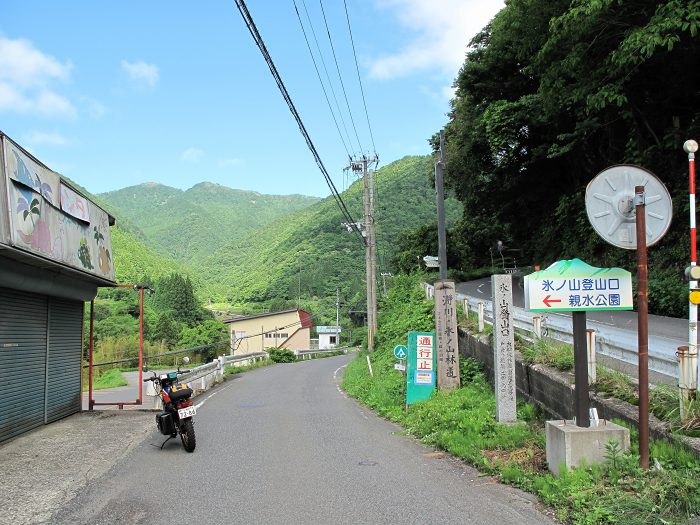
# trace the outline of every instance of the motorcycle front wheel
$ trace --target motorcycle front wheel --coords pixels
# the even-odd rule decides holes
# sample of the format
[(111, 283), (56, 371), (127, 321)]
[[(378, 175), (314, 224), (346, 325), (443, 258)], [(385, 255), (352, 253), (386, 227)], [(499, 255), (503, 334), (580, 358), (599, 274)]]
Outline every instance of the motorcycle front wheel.
[(181, 422), (180, 429), (180, 434), (182, 442), (184, 449), (188, 452), (194, 452), (196, 445), (196, 440), (194, 428), (192, 419), (190, 418)]

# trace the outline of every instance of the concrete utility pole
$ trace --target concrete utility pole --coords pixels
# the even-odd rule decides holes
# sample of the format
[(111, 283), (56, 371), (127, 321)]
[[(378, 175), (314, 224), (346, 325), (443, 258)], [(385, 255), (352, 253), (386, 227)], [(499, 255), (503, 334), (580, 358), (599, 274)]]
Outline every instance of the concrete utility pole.
[[(377, 278), (376, 271), (376, 245), (375, 226), (373, 170), (369, 170), (369, 165), (379, 161), (376, 157), (363, 156), (361, 160), (355, 160), (351, 162), (351, 168), (355, 174), (362, 174), (363, 180), (363, 204), (364, 208), (363, 235), (365, 239), (366, 253), (367, 312), (368, 346), (368, 351), (372, 352), (374, 348), (374, 335), (377, 329), (376, 282)], [(350, 231), (351, 225), (345, 225)]]
[(337, 286), (336, 291), (336, 333), (337, 339), (336, 341), (339, 345), (339, 335), (337, 331), (339, 324), (339, 289)]
[(440, 279), (443, 280), (447, 279), (446, 233), (445, 218), (444, 193), (445, 154), (444, 152), (445, 146), (444, 132), (440, 131), (440, 159), (435, 162), (435, 181), (437, 196), (438, 228), (438, 235), (439, 249), (438, 254)]

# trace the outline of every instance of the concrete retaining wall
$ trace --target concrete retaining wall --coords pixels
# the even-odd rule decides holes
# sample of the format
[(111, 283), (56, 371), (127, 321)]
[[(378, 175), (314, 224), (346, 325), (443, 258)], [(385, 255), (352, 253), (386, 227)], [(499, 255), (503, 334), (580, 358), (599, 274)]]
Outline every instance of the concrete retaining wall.
[[(574, 415), (574, 380), (573, 373), (561, 372), (545, 365), (538, 364), (526, 365), (520, 354), (515, 352), (516, 384), (518, 397), (533, 403), (540, 407), (547, 416), (553, 419), (572, 419)], [(460, 356), (474, 358), (484, 366), (490, 383), (493, 384), (493, 353), (489, 335), (478, 336), (459, 329), (459, 348)], [(590, 406), (597, 408), (600, 419), (619, 419), (638, 427), (638, 407), (620, 400), (607, 398), (589, 390)], [(655, 438), (676, 441), (684, 444), (700, 456), (700, 438), (689, 438), (672, 434), (667, 430), (667, 426), (654, 416), (650, 415), (650, 434)]]

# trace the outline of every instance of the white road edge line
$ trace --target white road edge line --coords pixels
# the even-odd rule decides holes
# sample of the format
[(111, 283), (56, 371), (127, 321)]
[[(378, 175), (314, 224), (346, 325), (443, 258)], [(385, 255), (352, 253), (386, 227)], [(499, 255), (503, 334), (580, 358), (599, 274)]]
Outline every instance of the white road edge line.
[(223, 391), (232, 386), (234, 385), (232, 384), (211, 393), (207, 396), (200, 402), (195, 405), (195, 409), (197, 409), (197, 410), (202, 406), (212, 397), (218, 393)]
[(348, 364), (346, 364), (339, 367), (334, 371), (333, 376), (334, 380), (336, 384), (336, 387), (338, 391), (342, 396), (347, 398), (347, 396), (345, 392), (341, 389), (338, 383), (338, 380), (337, 375), (340, 370), (348, 366)]

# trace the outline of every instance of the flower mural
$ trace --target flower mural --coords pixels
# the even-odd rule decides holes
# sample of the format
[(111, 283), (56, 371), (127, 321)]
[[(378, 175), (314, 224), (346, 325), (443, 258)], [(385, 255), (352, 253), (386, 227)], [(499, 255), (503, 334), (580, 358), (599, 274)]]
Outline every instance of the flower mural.
[(83, 238), (80, 241), (80, 245), (78, 251), (78, 258), (83, 266), (89, 269), (93, 269), (94, 267), (91, 260), (90, 250), (87, 244), (87, 239)]
[(29, 170), (17, 151), (13, 150), (12, 152), (14, 155), (16, 163), (14, 170), (15, 179), (25, 185), (33, 189), (42, 195), (48, 202), (52, 204), (54, 203), (53, 199), (54, 191), (51, 184), (47, 182), (43, 182), (39, 174), (35, 172), (34, 174)]
[(62, 181), (60, 176), (34, 160), (5, 136), (0, 135), (4, 148), (0, 149), (0, 156), (4, 152), (5, 173), (11, 222), (10, 237), (6, 242), (18, 248), (39, 254), (50, 260), (101, 276), (109, 280), (114, 281), (114, 271), (108, 214)]

